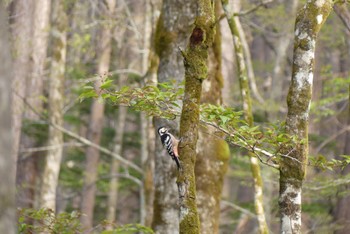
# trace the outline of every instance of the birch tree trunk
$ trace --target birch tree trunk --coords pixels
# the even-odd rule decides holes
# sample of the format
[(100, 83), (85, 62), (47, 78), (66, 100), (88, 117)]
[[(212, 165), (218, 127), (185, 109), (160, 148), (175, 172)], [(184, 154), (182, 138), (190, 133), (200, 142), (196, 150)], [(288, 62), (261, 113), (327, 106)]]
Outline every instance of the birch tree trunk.
[[(93, 214), (95, 202), (95, 196), (96, 186), (95, 184), (97, 176), (97, 169), (100, 153), (96, 148), (88, 147), (86, 151), (86, 163), (84, 179), (83, 194), (81, 205), (81, 212), (84, 214), (81, 218), (82, 225), (84, 229), (91, 230), (93, 223)], [(98, 46), (98, 59), (97, 72), (101, 75), (107, 74), (109, 69), (111, 50), (111, 33), (113, 25), (106, 24), (102, 26), (100, 34), (100, 40)], [(103, 100), (101, 98), (93, 100), (91, 108), (91, 113), (88, 130), (87, 137), (90, 140), (94, 143), (99, 145), (101, 136), (104, 112), (104, 105)], [(106, 14), (100, 16), (113, 19), (116, 2), (115, 0), (108, 0), (100, 3), (101, 5), (101, 14)], [(101, 84), (101, 80), (95, 82), (95, 88), (97, 92)]]
[[(237, 70), (239, 79), (242, 101), (243, 107), (244, 117), (250, 127), (253, 127), (254, 123), (252, 108), (252, 104), (248, 79), (246, 67), (241, 40), (242, 35), (239, 35), (239, 32), (237, 28), (237, 24), (239, 23), (239, 18), (234, 16), (228, 18), (228, 21), (233, 38), (234, 42), (235, 54), (237, 66)], [(250, 154), (250, 161), (251, 169), (253, 177), (254, 185), (254, 196), (255, 210), (257, 217), (259, 228), (259, 233), (269, 233), (268, 229), (265, 216), (263, 205), (263, 183), (260, 170), (260, 166), (257, 158)], [(227, 2), (223, 1), (222, 0), (226, 15), (228, 15), (227, 6)]]
[(308, 157), (308, 127), (309, 111), (311, 100), (312, 88), (314, 72), (313, 71), (316, 40), (318, 33), (329, 14), (332, 9), (332, 0), (313, 0), (307, 2), (303, 8), (299, 11), (296, 21), (295, 28), (294, 49), (292, 78), (287, 99), (288, 111), (286, 122), (286, 133), (299, 139), (292, 146), (284, 148), (284, 154), (288, 154), (290, 157), (282, 157), (280, 164), (280, 188), (279, 203), (281, 219), (281, 233), (287, 234), (292, 233), (301, 233), (301, 196), (303, 180), (305, 176)]
[(196, 189), (194, 169), (196, 158), (196, 146), (198, 138), (199, 120), (199, 110), (202, 88), (202, 82), (208, 77), (208, 48), (213, 44), (215, 33), (215, 25), (214, 2), (209, 0), (198, 0), (197, 5), (198, 9), (192, 32), (186, 49), (183, 53), (185, 70), (185, 91), (183, 100), (183, 104), (180, 122), (180, 135), (182, 140), (179, 147), (179, 153), (182, 164), (182, 169), (179, 173), (177, 182), (180, 202), (180, 233), (200, 233), (200, 224), (197, 209)]
[[(167, 82), (174, 80), (179, 84), (182, 80), (184, 73), (183, 62), (181, 54), (178, 50), (178, 47), (185, 48), (186, 41), (192, 25), (188, 22), (193, 22), (196, 10), (196, 1), (181, 0), (181, 1), (164, 0), (163, 3), (155, 34), (155, 49), (156, 53), (159, 57), (158, 78), (158, 82)], [(152, 226), (156, 233), (165, 233), (174, 234), (179, 233), (179, 219), (178, 200), (176, 184), (176, 165), (164, 149), (158, 137), (157, 136), (155, 147), (154, 194), (154, 210)], [(171, 128), (173, 133), (176, 135), (178, 127), (178, 121), (167, 121), (160, 119), (154, 119), (154, 123), (157, 130), (161, 126), (167, 126)]]
[[(218, 136), (215, 134), (215, 129), (209, 126), (199, 128), (199, 136), (197, 146), (197, 157), (195, 165), (196, 188), (197, 194), (197, 201), (201, 233), (206, 234), (212, 234), (219, 233), (220, 201), (224, 178), (227, 170), (230, 153), (228, 144)], [(216, 32), (214, 42), (209, 49), (208, 74), (208, 78), (203, 81), (202, 100), (203, 103), (218, 104), (218, 105), (222, 104), (222, 99), (221, 90), (223, 86), (223, 78), (221, 72), (221, 59), (222, 55), (221, 48), (221, 41), (220, 24), (216, 24)], [(215, 13), (217, 19), (221, 14), (220, 0), (215, 0)]]
[[(65, 67), (66, 61), (67, 35), (68, 19), (64, 7), (63, 2), (59, 1), (55, 1), (53, 6), (52, 19), (52, 44), (51, 42), (52, 54), (51, 67), (49, 81), (49, 104), (48, 108), (49, 114), (49, 122), (59, 126), (63, 126), (63, 119), (64, 93)], [(59, 130), (51, 125), (49, 127), (49, 133), (47, 145), (50, 146), (54, 146), (54, 148), (48, 150), (46, 156), (43, 174), (42, 175), (42, 181), (40, 197), (40, 207), (44, 208), (48, 208), (54, 211), (56, 210), (56, 192), (62, 156), (63, 133)]]
[(0, 91), (1, 95), (0, 104), (0, 108), (2, 115), (0, 119), (0, 176), (1, 180), (0, 193), (0, 207), (1, 211), (0, 222), (0, 233), (16, 234), (15, 205), (15, 167), (16, 169), (15, 159), (12, 153), (13, 148), (12, 147), (13, 143), (12, 136), (13, 134), (11, 126), (11, 115), (12, 105), (11, 90), (12, 66), (10, 46), (9, 36), (10, 36), (6, 10), (3, 2), (0, 2), (0, 61), (2, 61), (0, 65), (0, 72), (1, 76), (0, 81)]

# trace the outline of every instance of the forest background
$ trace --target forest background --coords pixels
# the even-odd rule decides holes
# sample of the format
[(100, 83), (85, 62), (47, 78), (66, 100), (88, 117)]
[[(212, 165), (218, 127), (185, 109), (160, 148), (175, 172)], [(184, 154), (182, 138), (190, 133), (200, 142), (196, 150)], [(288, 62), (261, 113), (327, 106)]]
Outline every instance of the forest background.
[[(347, 233), (350, 228), (349, 162), (350, 148), (350, 14), (348, 1), (314, 0), (308, 1), (288, 0), (213, 1), (205, 0), (104, 0), (9, 0), (0, 2), (0, 78), (2, 116), (0, 120), (0, 205), (2, 212), (0, 219), (0, 233), (138, 233)], [(168, 126), (172, 134), (180, 138), (180, 158), (183, 169), (179, 171), (161, 144), (157, 131), (160, 126)]]

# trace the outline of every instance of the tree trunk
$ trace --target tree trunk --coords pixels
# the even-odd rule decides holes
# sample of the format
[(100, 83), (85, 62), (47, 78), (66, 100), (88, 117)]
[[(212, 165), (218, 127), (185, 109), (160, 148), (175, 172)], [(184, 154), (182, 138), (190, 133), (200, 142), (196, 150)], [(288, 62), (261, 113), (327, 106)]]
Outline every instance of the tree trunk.
[[(272, 84), (270, 91), (270, 96), (276, 103), (280, 103), (282, 99), (283, 93), (283, 87), (284, 81), (286, 77), (283, 74), (287, 59), (288, 55), (288, 48), (292, 40), (292, 32), (291, 28), (293, 26), (289, 24), (284, 26), (282, 33), (276, 44), (276, 58), (273, 70), (272, 77)], [(295, 17), (298, 4), (299, 0), (284, 0), (286, 19)]]
[[(227, 170), (229, 156), (230, 154), (228, 145), (224, 140), (220, 139), (220, 136), (215, 135), (215, 129), (209, 126), (199, 128), (199, 136), (197, 146), (197, 157), (195, 165), (195, 170), (197, 197), (198, 210), (200, 221), (200, 227), (201, 233), (215, 234), (219, 232), (220, 202), (224, 178)], [(218, 104), (222, 104), (222, 99), (221, 90), (223, 86), (223, 80), (221, 72), (221, 40), (220, 25), (217, 23), (215, 37), (213, 45), (209, 48), (208, 78), (203, 81), (202, 103)], [(215, 13), (217, 19), (221, 14), (220, 0), (216, 0), (215, 5)]]
[[(34, 188), (36, 181), (36, 171), (33, 157), (19, 157), (18, 153), (21, 135), (23, 109), (24, 111), (23, 99), (25, 98), (26, 88), (26, 83), (29, 77), (30, 69), (30, 62), (29, 61), (31, 49), (28, 45), (31, 44), (32, 32), (32, 21), (34, 5), (34, 1), (30, 0), (14, 0), (11, 5), (11, 17), (14, 19), (11, 26), (12, 30), (13, 51), (12, 53), (14, 57), (13, 64), (14, 68), (14, 75), (12, 85), (12, 97), (13, 103), (12, 107), (13, 139), (14, 155), (17, 162), (17, 173), (16, 177), (18, 187), (17, 196), (17, 206), (24, 208), (33, 206), (35, 193)], [(18, 173), (24, 171), (27, 173)]]
[(190, 39), (186, 49), (183, 53), (185, 70), (185, 91), (183, 100), (183, 104), (180, 122), (180, 135), (182, 140), (179, 147), (179, 153), (182, 164), (182, 170), (179, 171), (177, 182), (180, 202), (180, 233), (200, 233), (200, 224), (197, 211), (196, 196), (196, 189), (194, 169), (196, 158), (196, 146), (198, 137), (199, 121), (199, 109), (202, 87), (202, 82), (208, 77), (208, 49), (212, 44), (214, 40), (215, 30), (215, 25), (214, 2), (203, 0), (197, 1), (198, 13), (196, 17)]
[[(244, 117), (250, 127), (254, 127), (254, 122), (252, 108), (252, 104), (248, 79), (246, 68), (246, 63), (244, 57), (242, 45), (241, 41), (242, 35), (240, 35), (236, 24), (240, 21), (238, 17), (232, 16), (228, 20), (231, 31), (234, 41), (235, 55), (237, 66), (237, 70), (239, 79), (241, 94), (243, 107)], [(250, 154), (250, 161), (251, 169), (253, 177), (254, 185), (254, 197), (255, 209), (257, 217), (259, 228), (259, 233), (269, 233), (268, 229), (265, 216), (263, 205), (263, 183), (260, 170), (260, 166), (256, 157)], [(227, 4), (223, 3), (224, 9), (227, 9)], [(226, 10), (226, 16), (228, 13)]]
[[(116, 221), (116, 215), (118, 196), (118, 177), (115, 175), (118, 173), (119, 169), (119, 161), (115, 159), (112, 158), (112, 162), (110, 170), (110, 173), (111, 177), (107, 203), (107, 218), (106, 216), (107, 221), (112, 223)], [(127, 111), (126, 107), (119, 106), (118, 113), (118, 117), (115, 126), (115, 133), (116, 133), (115, 137), (113, 141), (114, 147), (113, 152), (119, 155), (121, 155), (122, 149), (122, 145), (124, 130), (125, 123)]]
[[(334, 232), (337, 234), (347, 234), (350, 229), (350, 210), (348, 209), (350, 202), (350, 196), (348, 195), (338, 197), (338, 198), (334, 212), (334, 216), (335, 222), (341, 227)], [(333, 7), (335, 11), (342, 21), (347, 29), (346, 34), (349, 42), (350, 30), (350, 13), (345, 3), (342, 4), (337, 4)], [(343, 149), (344, 155), (350, 155), (350, 131), (346, 131), (344, 151)], [(347, 125), (350, 126), (350, 84), (349, 86), (348, 112), (347, 121)], [(350, 167), (349, 165), (344, 168), (342, 172), (343, 175), (348, 175), (350, 172)], [(349, 191), (350, 186), (346, 185), (340, 191)]]
[[(191, 24), (188, 22), (193, 22), (196, 10), (196, 1), (181, 0), (181, 1), (164, 0), (163, 3), (155, 34), (155, 49), (156, 53), (159, 57), (158, 78), (158, 82), (168, 82), (175, 79), (177, 83), (181, 82), (184, 75), (184, 71), (182, 57), (178, 50), (178, 47), (185, 47), (188, 35), (191, 30)], [(154, 210), (152, 226), (156, 233), (167, 233), (172, 234), (179, 233), (179, 220), (178, 201), (176, 185), (176, 168), (175, 164), (163, 148), (157, 136), (155, 147), (154, 194)], [(160, 119), (154, 119), (154, 123), (157, 130), (161, 126), (167, 126), (172, 128), (173, 132), (177, 133), (178, 125), (178, 121), (167, 121)]]
[(15, 167), (16, 169), (15, 159), (12, 153), (13, 148), (12, 147), (13, 143), (12, 136), (13, 134), (11, 126), (11, 117), (12, 103), (11, 92), (12, 66), (9, 36), (9, 28), (7, 18), (7, 14), (3, 2), (0, 2), (0, 61), (2, 61), (0, 65), (0, 72), (1, 76), (0, 83), (0, 91), (1, 95), (0, 104), (0, 110), (2, 110), (2, 116), (0, 119), (0, 175), (1, 180), (0, 193), (0, 208), (2, 212), (0, 219), (0, 233), (16, 234), (15, 206)]
[(332, 0), (327, 0), (323, 1), (313, 0), (307, 2), (304, 8), (301, 9), (297, 17), (295, 27), (294, 50), (292, 77), (287, 100), (288, 112), (286, 122), (286, 132), (291, 136), (296, 136), (297, 140), (289, 147), (286, 146), (283, 153), (289, 157), (282, 156), (280, 164), (280, 192), (279, 201), (281, 220), (281, 233), (289, 234), (290, 233), (301, 233), (301, 196), (303, 180), (305, 176), (308, 157), (308, 125), (309, 111), (311, 100), (313, 77), (314, 54), (317, 35), (332, 9)]
[[(97, 169), (100, 153), (96, 148), (88, 147), (86, 151), (86, 165), (84, 178), (83, 195), (81, 203), (81, 212), (84, 214), (81, 218), (83, 228), (88, 230), (92, 228), (93, 222), (93, 214), (95, 202), (95, 196), (96, 186), (95, 184), (97, 176)], [(102, 27), (100, 34), (100, 40), (98, 46), (98, 60), (97, 71), (101, 76), (106, 75), (109, 69), (111, 50), (111, 30), (113, 26), (107, 24)], [(90, 140), (94, 143), (99, 145), (101, 136), (104, 112), (104, 105), (103, 100), (101, 98), (93, 100), (91, 108), (91, 113), (88, 130), (87, 137)], [(100, 9), (106, 15), (100, 15), (103, 17), (112, 18), (114, 15), (115, 4), (116, 4), (115, 0), (108, 0), (105, 2), (99, 4), (107, 4)], [(101, 80), (95, 82), (95, 88), (97, 92), (101, 84)]]
[[(53, 8), (53, 24), (52, 31), (53, 31), (51, 44), (52, 52), (51, 68), (49, 80), (49, 104), (48, 108), (49, 114), (49, 122), (61, 126), (63, 125), (63, 120), (64, 92), (65, 68), (66, 59), (67, 37), (67, 31), (68, 21), (62, 1), (55, 1)], [(47, 151), (42, 179), (42, 184), (40, 198), (40, 207), (44, 208), (48, 208), (54, 211), (56, 210), (56, 192), (62, 156), (63, 133), (59, 130), (51, 125), (49, 127), (49, 133), (47, 145), (55, 147)]]

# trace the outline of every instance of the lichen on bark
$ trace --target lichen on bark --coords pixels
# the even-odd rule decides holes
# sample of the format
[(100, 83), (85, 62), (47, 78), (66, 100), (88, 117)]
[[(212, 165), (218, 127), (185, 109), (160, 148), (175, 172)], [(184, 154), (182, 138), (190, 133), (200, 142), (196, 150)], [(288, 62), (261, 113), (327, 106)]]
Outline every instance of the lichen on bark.
[(315, 44), (318, 33), (329, 14), (332, 9), (332, 0), (313, 0), (307, 2), (299, 12), (296, 20), (295, 29), (293, 64), (292, 78), (287, 99), (288, 108), (288, 112), (286, 120), (286, 133), (297, 138), (292, 146), (286, 146), (283, 150), (284, 155), (288, 155), (288, 157), (282, 157), (280, 163), (280, 193), (279, 202), (281, 218), (281, 233), (301, 233), (301, 193), (303, 180), (305, 176), (308, 152), (308, 128), (309, 110), (311, 101)]
[(181, 155), (182, 169), (179, 174), (177, 182), (178, 186), (180, 202), (180, 233), (200, 233), (200, 228), (196, 200), (196, 190), (194, 169), (196, 158), (196, 146), (198, 137), (199, 119), (199, 107), (203, 80), (207, 78), (208, 74), (207, 62), (208, 60), (208, 49), (213, 42), (215, 31), (214, 8), (214, 3), (209, 0), (198, 0), (198, 14), (196, 17), (191, 35), (190, 40), (185, 51), (181, 53), (184, 55), (185, 77), (185, 92), (183, 100), (183, 104), (180, 123), (180, 135), (182, 139), (180, 146), (179, 154)]

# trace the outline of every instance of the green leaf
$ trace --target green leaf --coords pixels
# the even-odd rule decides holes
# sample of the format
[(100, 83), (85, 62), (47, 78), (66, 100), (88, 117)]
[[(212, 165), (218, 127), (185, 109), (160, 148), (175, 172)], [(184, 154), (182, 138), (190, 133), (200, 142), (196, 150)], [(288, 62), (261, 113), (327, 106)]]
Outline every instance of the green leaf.
[(226, 123), (230, 118), (226, 116), (219, 116), (223, 124), (227, 124)]
[(102, 85), (101, 83), (100, 89), (106, 89), (111, 87), (112, 86), (113, 80), (109, 79), (107, 79)]

